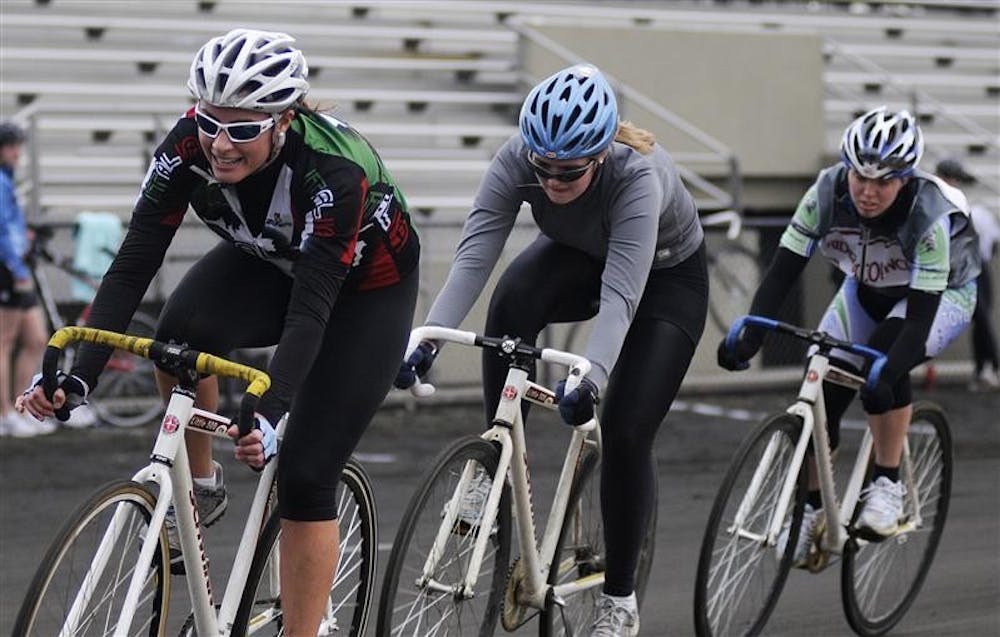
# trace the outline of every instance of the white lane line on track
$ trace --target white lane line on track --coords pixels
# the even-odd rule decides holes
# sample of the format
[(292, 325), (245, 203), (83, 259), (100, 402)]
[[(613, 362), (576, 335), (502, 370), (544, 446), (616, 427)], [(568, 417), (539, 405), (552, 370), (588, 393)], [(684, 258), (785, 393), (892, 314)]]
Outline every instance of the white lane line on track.
[[(671, 409), (672, 412), (684, 412), (713, 417), (722, 417), (732, 420), (743, 422), (759, 422), (769, 416), (772, 412), (758, 412), (740, 408), (727, 408), (709, 403), (675, 400)], [(862, 430), (867, 427), (867, 423), (863, 420), (844, 418), (841, 423), (842, 428), (852, 430)]]

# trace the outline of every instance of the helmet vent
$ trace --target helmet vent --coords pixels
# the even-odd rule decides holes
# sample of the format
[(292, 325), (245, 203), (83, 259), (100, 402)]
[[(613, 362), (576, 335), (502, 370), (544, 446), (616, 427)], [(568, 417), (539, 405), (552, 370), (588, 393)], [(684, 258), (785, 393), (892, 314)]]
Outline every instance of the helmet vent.
[(608, 147), (612, 142), (618, 126), (617, 104), (612, 89), (600, 71), (591, 65), (581, 64), (559, 71), (535, 86), (524, 101), (519, 118), (519, 126), (524, 140), (532, 152), (554, 159), (570, 159), (594, 156)]

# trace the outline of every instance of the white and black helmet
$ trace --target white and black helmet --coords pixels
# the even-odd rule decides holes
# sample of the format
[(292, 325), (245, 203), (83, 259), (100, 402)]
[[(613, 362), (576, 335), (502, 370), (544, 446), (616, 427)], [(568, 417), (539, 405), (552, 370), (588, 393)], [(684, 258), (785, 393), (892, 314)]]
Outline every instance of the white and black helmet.
[(868, 179), (888, 179), (911, 175), (923, 154), (923, 137), (914, 117), (905, 110), (893, 113), (885, 106), (880, 106), (860, 116), (846, 128), (841, 143), (841, 157), (843, 162)]
[(187, 87), (196, 98), (214, 106), (246, 109), (274, 113), (284, 111), (303, 97), (309, 89), (307, 64), (302, 52), (292, 46), (294, 39), (287, 34), (247, 29), (236, 29), (210, 40), (199, 50), (192, 63)]

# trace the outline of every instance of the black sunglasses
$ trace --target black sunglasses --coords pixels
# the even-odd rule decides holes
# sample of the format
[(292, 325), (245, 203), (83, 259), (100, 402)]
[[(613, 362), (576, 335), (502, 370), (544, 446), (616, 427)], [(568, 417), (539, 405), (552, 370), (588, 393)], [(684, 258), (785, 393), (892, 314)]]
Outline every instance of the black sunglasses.
[(596, 158), (591, 157), (587, 163), (579, 167), (556, 171), (552, 171), (550, 166), (539, 162), (537, 156), (528, 151), (527, 159), (532, 169), (538, 177), (544, 180), (553, 179), (565, 183), (571, 183), (578, 180), (597, 162)]
[(195, 117), (199, 130), (209, 138), (214, 139), (219, 135), (221, 131), (225, 130), (230, 140), (235, 143), (243, 143), (250, 142), (261, 136), (264, 132), (273, 127), (275, 123), (274, 118), (270, 117), (260, 120), (225, 123), (220, 122), (196, 108)]

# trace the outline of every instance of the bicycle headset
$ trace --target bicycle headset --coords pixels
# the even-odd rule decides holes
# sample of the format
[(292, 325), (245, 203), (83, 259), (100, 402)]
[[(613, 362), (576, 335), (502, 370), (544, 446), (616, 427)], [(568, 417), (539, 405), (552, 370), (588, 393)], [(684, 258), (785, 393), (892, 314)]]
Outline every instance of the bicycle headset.
[(905, 110), (893, 113), (885, 106), (880, 106), (860, 116), (846, 128), (842, 139), (840, 148), (842, 162), (865, 178), (886, 180), (911, 175), (923, 155), (923, 137), (914, 117)]
[(579, 64), (555, 73), (533, 88), (523, 103), (519, 117), (520, 132), (529, 149), (535, 154), (548, 159), (573, 159), (593, 156), (602, 151), (612, 142), (618, 127), (618, 110), (614, 92), (603, 74), (593, 65)]

